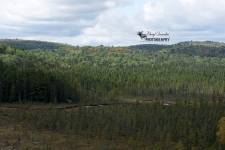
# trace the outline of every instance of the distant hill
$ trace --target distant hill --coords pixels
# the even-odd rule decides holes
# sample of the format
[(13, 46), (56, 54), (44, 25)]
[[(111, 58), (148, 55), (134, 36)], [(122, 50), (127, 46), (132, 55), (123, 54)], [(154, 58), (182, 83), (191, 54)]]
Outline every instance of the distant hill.
[(195, 55), (209, 57), (216, 57), (225, 58), (225, 43), (224, 43), (209, 41), (199, 42), (201, 41), (184, 41), (186, 42), (181, 42), (176, 44), (170, 45), (149, 44), (147, 44), (133, 45), (128, 47), (134, 49), (139, 50), (143, 50), (155, 52), (165, 52), (171, 54), (180, 54)]
[(196, 55), (210, 57), (218, 57), (225, 58), (225, 43), (214, 42), (210, 41), (200, 42), (196, 41), (194, 42), (183, 42), (176, 44), (175, 44), (171, 47), (167, 49), (167, 52), (173, 54), (181, 54)]
[(169, 48), (172, 46), (170, 45), (155, 44), (141, 44), (139, 45), (132, 45), (128, 47), (130, 48), (140, 50), (142, 50), (153, 51), (153, 52), (161, 50), (165, 48)]
[[(125, 52), (123, 53), (127, 52), (122, 50), (129, 49), (145, 51), (152, 52), (162, 52), (170, 54), (180, 54), (195, 55), (209, 57), (216, 57), (225, 58), (225, 43), (216, 42), (210, 41), (206, 41), (202, 42), (198, 41), (185, 41), (175, 44), (171, 45), (155, 44), (145, 44), (133, 45), (125, 47), (113, 48), (107, 48), (106, 52), (107, 51), (112, 51), (112, 49), (118, 49), (118, 52), (122, 53)], [(11, 39), (0, 39), (0, 44), (2, 44), (19, 47), (25, 50), (29, 50), (40, 49), (51, 50), (58, 49), (61, 47), (74, 47), (66, 44), (50, 42), (42, 41), (29, 40)], [(89, 49), (98, 49), (98, 46), (96, 47), (89, 46)]]
[(49, 50), (58, 49), (60, 47), (64, 46), (65, 44), (50, 42), (43, 41), (27, 40), (11, 39), (0, 39), (0, 44), (3, 44), (13, 46), (19, 47), (25, 50), (40, 49), (38, 48), (43, 49), (51, 49)]
[(211, 46), (216, 47), (224, 45), (225, 47), (225, 43), (220, 42), (208, 41), (183, 41), (185, 42), (181, 42), (177, 44), (174, 45), (197, 45), (208, 46), (213, 47)]

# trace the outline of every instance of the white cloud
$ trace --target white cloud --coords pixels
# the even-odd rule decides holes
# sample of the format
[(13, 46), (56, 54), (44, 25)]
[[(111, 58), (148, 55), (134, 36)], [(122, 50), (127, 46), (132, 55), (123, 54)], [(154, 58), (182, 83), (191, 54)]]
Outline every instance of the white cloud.
[[(225, 0), (197, 0), (150, 0), (146, 2), (140, 2), (142, 5), (141, 9), (134, 9), (135, 5), (132, 5), (132, 0), (78, 0), (47, 0), (9, 0), (11, 1), (0, 0), (0, 38), (17, 38), (43, 40), (67, 43), (77, 45), (127, 45), (140, 44), (140, 38), (136, 35), (138, 31), (148, 32), (146, 31), (156, 32), (154, 31), (169, 32), (171, 39), (171, 43), (189, 40), (206, 40), (225, 41), (224, 35), (225, 31), (224, 27), (225, 25)], [(135, 12), (127, 14), (127, 9), (130, 5)], [(136, 4), (137, 2), (133, 0), (133, 4)], [(122, 9), (126, 6), (126, 10)]]
[[(17, 26), (24, 27), (25, 31), (27, 28), (37, 30), (41, 30), (47, 26), (51, 28), (50, 33), (52, 29), (53, 30), (61, 31), (61, 29), (67, 28), (67, 29), (72, 27), (77, 28), (84, 28), (91, 25), (94, 25), (93, 20), (100, 14), (110, 8), (107, 7), (113, 7), (117, 6), (122, 5), (129, 2), (129, 0), (116, 0), (112, 1), (100, 0), (91, 0), (93, 1), (85, 0), (66, 0), (62, 1), (56, 0), (19, 0), (21, 1), (16, 0), (12, 0), (8, 1), (0, 0), (0, 24), (3, 25)], [(56, 28), (60, 25), (61, 28)]]
[(115, 5), (116, 5), (114, 1), (107, 1), (106, 0), (105, 5), (109, 8), (115, 7)]

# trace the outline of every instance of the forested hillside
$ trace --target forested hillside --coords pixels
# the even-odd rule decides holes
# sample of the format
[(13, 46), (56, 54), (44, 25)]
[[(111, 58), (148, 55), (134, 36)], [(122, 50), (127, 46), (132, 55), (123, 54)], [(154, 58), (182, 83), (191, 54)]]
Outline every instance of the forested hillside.
[(209, 42), (185, 42), (179, 43), (168, 50), (169, 53), (176, 54), (182, 54), (193, 55), (197, 55), (202, 57), (206, 56), (207, 57), (217, 57), (224, 58), (225, 56), (225, 44), (223, 43), (213, 42), (207, 41)]
[(129, 48), (138, 49), (139, 50), (143, 50), (155, 52), (163, 49), (164, 48), (170, 48), (173, 46), (171, 45), (166, 45), (160, 44), (162, 45), (158, 44), (141, 44), (139, 45), (133, 45), (129, 46)]
[(19, 47), (25, 50), (40, 49), (47, 49), (51, 50), (56, 49), (66, 44), (57, 43), (49, 42), (41, 41), (29, 40), (11, 39), (0, 39), (0, 44), (3, 44), (13, 46)]
[[(223, 128), (224, 124), (224, 118), (225, 76), (224, 44), (213, 42), (184, 42), (172, 45), (136, 45), (125, 47), (101, 46), (85, 46), (81, 47), (62, 44), (34, 41), (10, 40), (5, 40), (0, 46), (0, 102), (10, 104), (14, 103), (18, 104), (32, 102), (36, 103), (41, 102), (45, 104), (52, 103), (56, 104), (72, 102), (76, 104), (109, 102), (113, 104), (127, 100), (132, 101), (137, 100), (142, 101), (129, 105), (122, 105), (87, 107), (79, 107), (75, 110), (66, 110), (62, 108), (37, 109), (31, 113), (30, 110), (0, 110), (0, 127), (5, 125), (13, 124), (12, 128), (18, 135), (18, 139), (22, 136), (23, 140), (17, 140), (17, 147), (25, 139), (31, 139), (31, 143), (38, 141), (44, 149), (66, 148), (71, 149), (81, 149), (84, 140), (88, 149), (161, 149), (169, 150), (180, 149), (225, 149)], [(50, 138), (41, 133), (46, 131), (52, 132)], [(53, 136), (66, 138), (64, 142), (59, 138), (55, 138), (55, 145), (52, 139)], [(91, 144), (90, 140), (99, 144)], [(4, 145), (10, 145), (6, 141)], [(0, 147), (2, 143), (0, 139)]]
[[(1, 90), (3, 94), (0, 95), (1, 101), (8, 102), (23, 100), (36, 101), (43, 101), (47, 102), (52, 101), (64, 102), (68, 100), (78, 101), (78, 99), (88, 101), (95, 101), (104, 100), (109, 101), (127, 98), (160, 99), (186, 99), (205, 98), (210, 99), (223, 96), (225, 89), (225, 59), (219, 56), (209, 57), (209, 55), (201, 56), (195, 55), (195, 52), (205, 50), (198, 46), (189, 51), (184, 48), (192, 44), (176, 44), (160, 50), (145, 50), (135, 49), (135, 46), (131, 47), (105, 47), (101, 45), (96, 47), (86, 46), (82, 47), (65, 45), (56, 49), (49, 50), (43, 49), (35, 45), (36, 49), (26, 51), (17, 47), (4, 45), (0, 45), (1, 75)], [(214, 49), (219, 52), (221, 46), (214, 47), (208, 46), (205, 51), (210, 48)], [(172, 50), (176, 47), (176, 50)]]

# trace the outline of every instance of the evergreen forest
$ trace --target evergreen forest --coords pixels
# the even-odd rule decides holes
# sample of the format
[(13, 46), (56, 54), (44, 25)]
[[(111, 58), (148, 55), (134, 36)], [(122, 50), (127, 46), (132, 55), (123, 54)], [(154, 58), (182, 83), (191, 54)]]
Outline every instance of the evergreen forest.
[[(74, 46), (66, 44), (38, 41), (33, 41), (13, 39), (0, 40), (0, 120), (4, 120), (0, 124), (0, 133), (12, 125), (14, 134), (11, 138), (0, 134), (0, 147), (6, 148), (7, 146), (16, 149), (103, 149), (178, 150), (200, 150), (204, 149), (215, 150), (225, 149), (225, 106), (224, 102), (225, 96), (225, 44), (211, 41), (200, 42), (196, 41), (189, 41), (171, 45), (143, 44), (123, 47), (110, 45), (88, 46)], [(36, 146), (35, 141), (41, 145)], [(32, 143), (27, 145), (22, 143)]]

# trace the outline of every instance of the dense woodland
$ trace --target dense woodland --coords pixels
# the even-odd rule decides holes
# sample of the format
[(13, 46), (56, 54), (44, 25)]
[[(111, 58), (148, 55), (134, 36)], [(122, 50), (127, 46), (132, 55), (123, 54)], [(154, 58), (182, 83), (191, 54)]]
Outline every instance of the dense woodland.
[[(107, 149), (121, 149), (119, 145), (120, 141), (125, 140), (128, 145), (125, 149), (128, 149), (132, 147), (132, 149), (166, 150), (173, 149), (179, 150), (188, 149), (196, 150), (209, 149), (213, 150), (224, 149), (224, 131), (225, 121), (220, 117), (224, 116), (225, 104), (221, 101), (215, 101), (211, 103), (201, 100), (197, 101), (179, 101), (173, 105), (166, 106), (162, 103), (158, 102), (150, 104), (140, 104), (138, 103), (130, 105), (123, 105), (105, 106), (107, 107), (100, 106), (91, 108), (87, 107), (80, 107), (70, 111), (55, 109), (51, 108), (47, 110), (44, 109), (38, 110), (33, 113), (29, 111), (23, 110), (16, 111), (11, 117), (18, 122), (22, 122), (26, 130), (33, 132), (45, 130), (54, 131), (65, 133), (68, 139), (68, 145), (70, 145), (72, 149), (77, 149), (76, 141), (73, 140), (77, 137), (82, 136), (88, 139), (96, 138), (100, 144), (102, 139), (105, 139), (113, 141), (112, 147), (104, 148)], [(221, 129), (218, 129), (218, 121), (221, 119)], [(42, 139), (45, 138), (43, 134)]]
[[(95, 47), (87, 46), (82, 47), (76, 46), (64, 45), (56, 49), (47, 49), (39, 48), (31, 50), (24, 50), (14, 46), (4, 45), (0, 45), (0, 67), (1, 71), (0, 82), (0, 87), (1, 91), (0, 98), (2, 102), (34, 101), (49, 102), (65, 102), (69, 100), (74, 102), (83, 101), (110, 101), (128, 98), (160, 99), (191, 99), (200, 98), (212, 99), (218, 97), (223, 97), (225, 90), (225, 59), (220, 57), (210, 57), (206, 54), (202, 57), (194, 54), (199, 51), (198, 46), (193, 48), (194, 52), (183, 49), (182, 48), (197, 44), (192, 43), (190, 44), (179, 44), (170, 46), (156, 51), (156, 45), (152, 45), (154, 50), (152, 52), (150, 44), (148, 49), (138, 49), (140, 46), (123, 47), (103, 46), (103, 45)], [(209, 49), (224, 49), (223, 45), (217, 44), (217, 47), (208, 46)], [(26, 49), (26, 41), (20, 42), (19, 45), (24, 42), (23, 48)], [(47, 42), (43, 42), (44, 47), (49, 47)], [(225, 55), (225, 51), (221, 51), (221, 55)], [(207, 47), (203, 41), (202, 46)], [(176, 49), (182, 49), (180, 52)], [(165, 47), (167, 46), (157, 46), (160, 47)], [(182, 54), (184, 52), (189, 54)]]
[[(94, 47), (90, 46), (85, 46), (81, 47), (64, 44), (57, 44), (37, 41), (9, 40), (0, 40), (0, 51), (0, 101), (5, 103), (48, 102), (60, 103), (71, 102), (75, 103), (94, 102), (104, 102), (108, 101), (113, 102), (126, 99), (153, 100), (159, 102), (148, 104), (135, 104), (131, 106), (111, 106), (102, 108), (90, 109), (85, 109), (79, 108), (79, 111), (67, 113), (62, 116), (63, 111), (58, 109), (55, 113), (42, 111), (33, 116), (26, 112), (20, 112), (16, 119), (21, 119), (28, 127), (32, 126), (39, 129), (52, 128), (50, 129), (60, 131), (67, 127), (71, 134), (82, 134), (88, 137), (102, 137), (114, 141), (116, 146), (116, 139), (127, 139), (133, 148), (150, 149), (201, 149), (209, 147), (212, 149), (223, 149), (223, 141), (221, 137), (225, 132), (218, 129), (218, 121), (224, 116), (225, 76), (225, 45), (222, 43), (210, 42), (184, 42), (172, 45), (136, 45), (125, 47), (104, 46), (102, 45)], [(164, 102), (171, 102), (174, 104), (169, 106), (164, 106)]]
[(42, 41), (37, 41), (27, 40), (11, 39), (0, 39), (0, 43), (7, 45), (19, 47), (22, 49), (26, 50), (30, 50), (39, 48), (44, 49), (56, 49), (66, 44), (57, 43)]

